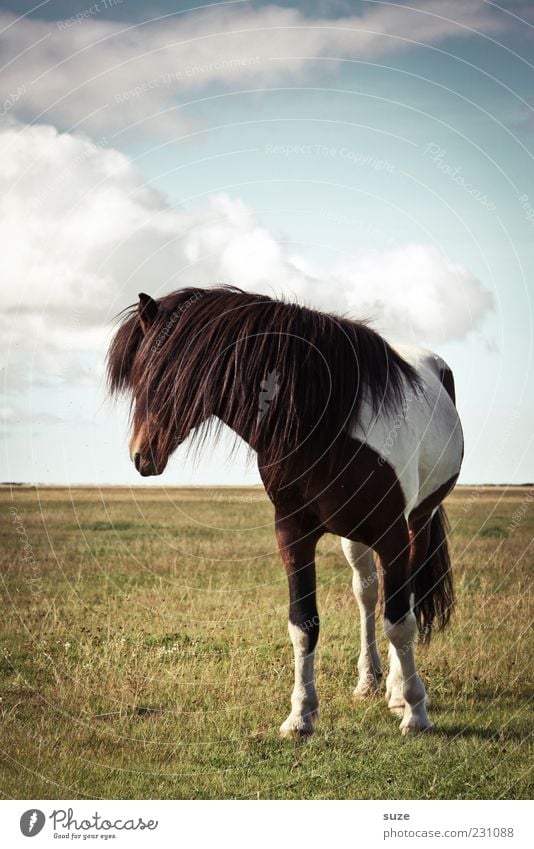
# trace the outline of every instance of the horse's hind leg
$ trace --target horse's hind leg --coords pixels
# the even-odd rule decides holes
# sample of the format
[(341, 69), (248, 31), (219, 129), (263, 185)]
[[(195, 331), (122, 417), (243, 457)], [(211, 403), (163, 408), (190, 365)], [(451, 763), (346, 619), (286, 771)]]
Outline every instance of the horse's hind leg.
[(361, 637), (360, 652), (358, 663), (358, 682), (353, 692), (356, 698), (364, 698), (374, 695), (379, 689), (378, 679), (382, 676), (381, 664), (376, 645), (375, 620), (375, 614), (378, 597), (378, 573), (371, 549), (361, 544), (342, 537), (341, 541), (343, 552), (353, 571), (352, 580), (353, 591), (359, 608)]
[(388, 649), (388, 654), (389, 668), (386, 680), (386, 691), (385, 696), (388, 707), (391, 712), (400, 716), (404, 716), (406, 703), (403, 694), (403, 681), (401, 668), (393, 645), (390, 641)]
[(288, 628), (294, 651), (295, 671), (294, 687), (291, 698), (291, 712), (280, 728), (281, 736), (304, 736), (313, 733), (313, 721), (318, 718), (318, 700), (315, 687), (314, 674), (314, 657), (319, 631), (319, 618), (316, 605), (315, 549), (320, 533), (315, 532), (298, 514), (285, 517), (276, 511), (276, 535), (279, 549), (287, 571), (290, 599)]
[[(403, 717), (406, 705), (403, 693), (403, 681), (401, 667), (395, 649), (390, 642), (389, 651), (389, 671), (386, 682), (386, 698), (390, 711)], [(415, 570), (421, 567), (427, 554), (429, 543), (429, 517), (425, 517), (422, 521), (413, 522), (409, 527), (410, 545), (410, 560), (409, 567), (411, 577)]]
[[(399, 678), (402, 682), (402, 696), (404, 700), (403, 716), (400, 727), (403, 734), (423, 731), (433, 728), (426, 711), (426, 691), (415, 667), (414, 646), (417, 633), (417, 626), (415, 616), (411, 608), (410, 589), (410, 539), (406, 523), (398, 521), (377, 547), (384, 573), (385, 631), (391, 645), (390, 658), (393, 654), (393, 686)], [(393, 691), (390, 695), (390, 705), (393, 695), (398, 695), (393, 687)]]

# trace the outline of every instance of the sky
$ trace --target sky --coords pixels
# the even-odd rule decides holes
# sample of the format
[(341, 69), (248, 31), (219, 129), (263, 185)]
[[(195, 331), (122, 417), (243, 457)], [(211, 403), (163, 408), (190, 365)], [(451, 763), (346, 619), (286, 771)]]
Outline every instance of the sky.
[[(0, 6), (0, 240), (2, 247), (2, 297), (0, 303), (2, 426), (0, 480), (38, 483), (147, 485), (129, 462), (127, 404), (109, 402), (105, 394), (104, 361), (116, 314), (144, 291), (156, 297), (186, 285), (234, 284), (250, 290), (293, 297), (311, 306), (369, 319), (391, 341), (421, 344), (438, 352), (453, 368), (466, 443), (461, 483), (519, 483), (534, 480), (533, 282), (534, 194), (534, 3), (455, 0), (276, 3), (251, 2), (147, 4), (126, 0), (25, 3), (12, 0)], [(174, 454), (163, 476), (149, 480), (148, 485), (258, 483), (258, 473), (243, 450), (228, 460), (229, 440), (193, 461), (183, 446)]]

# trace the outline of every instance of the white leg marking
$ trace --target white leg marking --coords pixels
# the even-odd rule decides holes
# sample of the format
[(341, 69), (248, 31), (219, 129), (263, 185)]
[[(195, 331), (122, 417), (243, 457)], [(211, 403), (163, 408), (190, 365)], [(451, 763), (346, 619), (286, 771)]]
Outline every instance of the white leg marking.
[(361, 637), (360, 652), (358, 663), (358, 682), (354, 692), (355, 698), (365, 698), (374, 694), (379, 690), (378, 678), (382, 673), (380, 660), (376, 646), (375, 613), (378, 596), (378, 573), (371, 549), (361, 544), (342, 538), (341, 542), (343, 551), (353, 571), (353, 591), (359, 608)]
[(389, 709), (394, 713), (403, 716), (405, 708), (405, 700), (403, 694), (403, 683), (401, 667), (395, 649), (390, 642), (388, 651), (389, 663), (389, 670), (386, 682), (386, 699)]
[(416, 671), (414, 655), (414, 641), (417, 630), (415, 615), (411, 612), (400, 622), (393, 624), (386, 619), (385, 624), (386, 634), (392, 645), (400, 668), (402, 679), (402, 693), (405, 703), (403, 718), (400, 727), (403, 734), (428, 730), (433, 727), (428, 717), (426, 709), (426, 694), (424, 686)]
[[(403, 693), (403, 682), (401, 666), (394, 648), (390, 641), (388, 652), (389, 664), (389, 670), (386, 682), (386, 701), (391, 712), (403, 717), (406, 705)], [(410, 593), (410, 609), (413, 610), (414, 604), (414, 594)]]
[(288, 628), (294, 651), (295, 667), (295, 681), (291, 701), (291, 713), (282, 725), (280, 729), (282, 736), (299, 736), (308, 735), (313, 732), (313, 720), (318, 718), (318, 700), (314, 680), (314, 651), (308, 653), (309, 637), (306, 631), (288, 621)]

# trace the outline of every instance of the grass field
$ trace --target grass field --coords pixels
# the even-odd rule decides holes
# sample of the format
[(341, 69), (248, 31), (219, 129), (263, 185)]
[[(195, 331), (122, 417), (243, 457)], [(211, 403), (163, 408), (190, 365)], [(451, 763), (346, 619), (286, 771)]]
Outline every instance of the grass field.
[(275, 548), (271, 505), (260, 489), (81, 489), (2, 487), (1, 720), (2, 724), (1, 791), (7, 798), (525, 798), (531, 796), (532, 666), (529, 590), (533, 561), (534, 489), (458, 488), (448, 500), (458, 604), (450, 627), (417, 656), (431, 699), (431, 715), (438, 729), (435, 734), (403, 739), (382, 698), (356, 704), (351, 700), (358, 650), (358, 616), (338, 538), (326, 536), (319, 545), (318, 574), (322, 627), (318, 657), (318, 685), (322, 719), (315, 736), (304, 742), (279, 740), (278, 725), (287, 716), (292, 682), (292, 654), (286, 629), (287, 601), (285, 574)]

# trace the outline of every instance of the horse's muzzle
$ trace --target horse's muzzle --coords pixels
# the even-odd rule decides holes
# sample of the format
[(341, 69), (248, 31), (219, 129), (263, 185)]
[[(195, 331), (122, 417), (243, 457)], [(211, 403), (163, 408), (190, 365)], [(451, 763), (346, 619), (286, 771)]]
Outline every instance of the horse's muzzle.
[(133, 457), (133, 461), (136, 469), (141, 476), (156, 476), (162, 473), (164, 469), (158, 470), (155, 465), (151, 457), (143, 457), (140, 453), (136, 452)]

